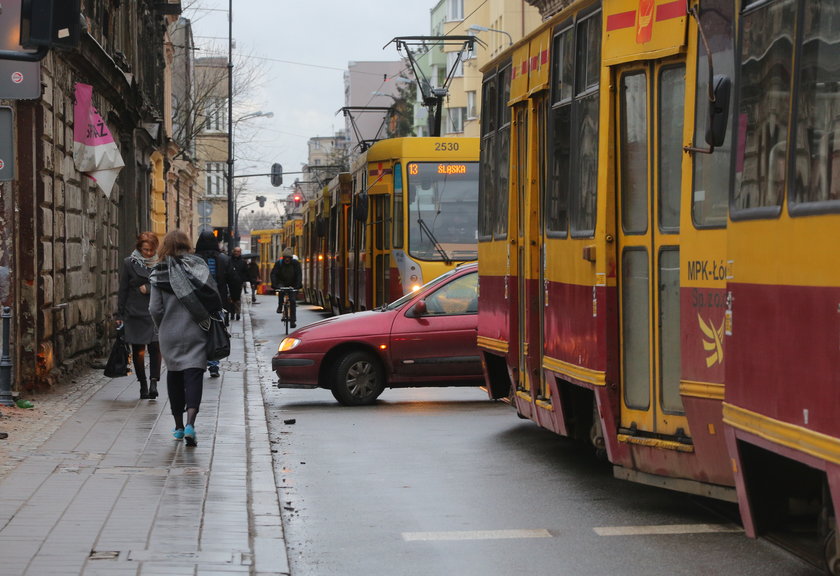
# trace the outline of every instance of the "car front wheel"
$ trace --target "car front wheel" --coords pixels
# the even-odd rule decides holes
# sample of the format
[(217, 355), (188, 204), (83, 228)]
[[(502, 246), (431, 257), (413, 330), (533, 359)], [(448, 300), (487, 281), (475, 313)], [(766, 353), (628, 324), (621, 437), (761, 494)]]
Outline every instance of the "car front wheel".
[(335, 369), (331, 391), (336, 400), (344, 406), (356, 406), (372, 404), (382, 392), (385, 384), (382, 367), (377, 358), (367, 351), (354, 351), (348, 353), (339, 359)]

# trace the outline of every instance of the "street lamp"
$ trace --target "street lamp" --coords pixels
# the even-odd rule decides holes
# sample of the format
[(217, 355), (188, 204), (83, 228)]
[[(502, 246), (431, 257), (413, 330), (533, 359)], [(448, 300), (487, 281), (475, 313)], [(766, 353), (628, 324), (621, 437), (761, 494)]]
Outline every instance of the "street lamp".
[(509, 40), (509, 46), (513, 44), (513, 40), (511, 35), (507, 32), (503, 30), (489, 28), (484, 26), (474, 24), (467, 28), (467, 31), (471, 31), (475, 32), (486, 31), (494, 32), (506, 35)]
[(235, 247), (239, 246), (240, 238), (238, 228), (239, 214), (242, 209), (249, 206), (259, 203), (260, 207), (264, 207), (266, 200), (267, 200), (265, 196), (256, 196), (256, 200), (252, 202), (242, 205), (237, 208), (235, 213), (234, 226), (233, 245), (231, 249)]
[(227, 200), (227, 226), (230, 230), (228, 244), (232, 244), (232, 231), (231, 227), (234, 219), (234, 209), (233, 170), (234, 166), (233, 147), (233, 130), (234, 126), (233, 115), (233, 39), (232, 35), (233, 27), (233, 20), (232, 16), (233, 0), (229, 0), (229, 5), (228, 16), (229, 20), (228, 33), (228, 60), (227, 64), (228, 78), (228, 145)]
[(241, 121), (253, 118), (260, 117), (272, 118), (274, 116), (273, 112), (269, 112), (257, 111), (258, 112), (249, 113), (242, 116), (236, 119), (233, 125), (237, 125)]
[[(265, 117), (270, 118), (274, 116), (273, 112), (267, 112), (259, 111), (246, 114), (238, 118), (234, 122), (232, 119), (230, 105), (232, 101), (232, 93), (229, 102), (229, 118), (228, 141), (228, 171), (227, 175), (228, 195), (228, 225), (230, 232), (228, 243), (230, 247), (238, 243), (238, 235), (236, 222), (238, 219), (238, 211), (234, 215), (236, 200), (235, 193), (233, 184), (234, 180), (234, 167), (235, 163), (234, 150), (234, 131), (236, 126), (242, 121), (258, 117)], [(232, 63), (230, 70), (232, 78)]]

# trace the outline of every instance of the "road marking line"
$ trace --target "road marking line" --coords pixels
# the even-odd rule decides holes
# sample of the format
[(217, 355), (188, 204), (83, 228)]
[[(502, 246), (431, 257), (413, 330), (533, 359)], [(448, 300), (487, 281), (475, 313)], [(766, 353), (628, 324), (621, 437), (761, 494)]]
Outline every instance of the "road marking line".
[(660, 535), (686, 534), (707, 533), (730, 533), (743, 532), (743, 528), (730, 524), (684, 524), (678, 525), (638, 526), (628, 526), (596, 527), (593, 529), (597, 535), (604, 536)]
[(401, 534), (404, 541), (448, 541), (471, 540), (513, 539), (532, 538), (551, 538), (552, 536), (548, 530), (542, 529), (536, 529), (530, 530), (525, 529), (521, 530), (493, 530), (459, 531), (419, 532), (405, 532)]

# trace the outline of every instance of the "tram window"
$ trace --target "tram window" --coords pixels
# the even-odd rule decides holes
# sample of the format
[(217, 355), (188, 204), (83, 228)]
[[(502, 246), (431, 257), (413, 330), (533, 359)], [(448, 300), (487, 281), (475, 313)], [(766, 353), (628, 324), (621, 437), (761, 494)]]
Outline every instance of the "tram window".
[[(726, 227), (728, 208), (728, 192), (731, 175), (732, 153), (732, 137), (737, 131), (730, 122), (723, 145), (716, 148), (714, 154), (697, 154), (693, 156), (694, 163), (692, 209), (693, 222), (697, 228)], [(700, 20), (711, 47), (716, 74), (723, 74), (731, 78), (735, 78), (735, 68), (733, 36), (734, 3), (729, 0), (711, 0), (703, 2), (700, 8)], [(695, 141), (694, 146), (703, 146), (706, 127), (708, 104), (708, 64), (703, 42), (698, 42), (696, 97), (696, 113), (694, 133), (701, 141)], [(731, 98), (730, 107), (735, 102)]]
[(599, 96), (597, 91), (575, 102), (576, 126), (572, 141), (576, 143), (571, 190), (575, 191), (570, 198), (571, 220), (572, 235), (577, 237), (590, 236), (594, 233), (596, 209), (598, 170)]
[(568, 217), (569, 183), (571, 164), (571, 105), (565, 105), (551, 110), (551, 145), (552, 149), (549, 179), (545, 197), (545, 223), (547, 234), (554, 237), (565, 236), (568, 230)]
[(403, 238), (404, 228), (403, 191), (401, 163), (395, 163), (393, 169), (394, 178), (393, 211), (393, 233), (392, 244), (395, 249), (403, 249)]
[(794, 36), (795, 4), (792, 0), (759, 5), (757, 9), (744, 14), (741, 53), (741, 80), (738, 115), (739, 139), (736, 154), (735, 185), (733, 189), (732, 210), (733, 217), (770, 216), (779, 214), (784, 192), (787, 168), (788, 133), (793, 47), (791, 41)]
[(496, 216), (494, 230), (494, 238), (499, 239), (507, 238), (508, 226), (508, 216), (510, 173), (510, 145), (511, 109), (507, 104), (510, 98), (510, 68), (506, 68), (499, 73), (499, 109), (500, 123), (498, 133), (496, 155), (497, 153), (497, 174), (498, 178), (494, 208)]
[(570, 27), (556, 36), (554, 40), (553, 68), (553, 85), (554, 89), (553, 98), (553, 102), (558, 103), (569, 101), (573, 97), (574, 62), (575, 56), (573, 40), (574, 39), (573, 28)]
[(599, 79), (600, 55), (600, 45), (601, 41), (600, 30), (601, 20), (600, 12), (579, 22), (577, 28), (577, 53), (576, 57), (577, 69), (576, 79), (577, 83), (576, 93), (580, 94), (598, 85)]
[(482, 112), (481, 116), (482, 128), (482, 134), (489, 134), (495, 131), (497, 126), (496, 119), (498, 108), (498, 101), (496, 89), (496, 77), (494, 76), (484, 82), (482, 98)]
[(685, 67), (681, 65), (666, 68), (661, 71), (659, 81), (659, 150), (658, 173), (659, 223), (660, 229), (666, 232), (679, 232), (682, 165), (683, 155), (682, 146), (684, 117)]
[(508, 214), (510, 179), (510, 123), (498, 132), (497, 163), (497, 167), (498, 183), (496, 188), (497, 194), (495, 201), (494, 207), (496, 214), (494, 230), (494, 237), (501, 240), (507, 236), (508, 222)]
[(487, 239), (491, 237), (495, 220), (494, 211), (495, 188), (497, 180), (496, 175), (496, 131), (498, 110), (497, 77), (493, 75), (484, 81), (482, 93), (482, 111), (481, 115), (482, 131), (481, 150), (480, 154), (481, 160), (479, 197), (478, 233), (480, 238)]
[(600, 63), (601, 25), (601, 13), (597, 12), (578, 22), (576, 42), (576, 78), (577, 96), (573, 106), (573, 131), (570, 136), (575, 145), (569, 189), (575, 192), (570, 195), (570, 226), (573, 237), (586, 237), (594, 234), (596, 210), (598, 171), (599, 95), (598, 90)]
[[(796, 97), (797, 120), (795, 137), (794, 184), (790, 199), (790, 209), (793, 214), (801, 204), (804, 211), (812, 211), (827, 202), (838, 203), (840, 199), (840, 87), (840, 70), (837, 66), (837, 53), (836, 46), (840, 45), (840, 29), (837, 25), (840, 14), (840, 8), (836, 0), (808, 0), (804, 12), (802, 51), (798, 93)], [(836, 211), (837, 203), (831, 207)]]
[(620, 143), (621, 185), (621, 222), (624, 232), (630, 234), (644, 234), (648, 229), (648, 167), (648, 105), (647, 76), (644, 71), (636, 71), (623, 76), (620, 83), (621, 103)]
[(510, 110), (507, 105), (510, 95), (510, 67), (508, 66), (499, 71), (497, 75), (485, 81), (482, 94), (483, 102), (482, 125), (481, 161), (478, 230), (479, 236), (485, 240), (492, 238), (501, 239), (507, 237), (507, 213), (509, 189), (509, 180)]

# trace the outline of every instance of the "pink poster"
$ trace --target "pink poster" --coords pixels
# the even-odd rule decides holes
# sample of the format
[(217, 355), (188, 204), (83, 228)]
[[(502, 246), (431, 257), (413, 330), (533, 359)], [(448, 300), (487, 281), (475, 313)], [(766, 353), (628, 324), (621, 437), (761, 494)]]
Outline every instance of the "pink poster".
[(92, 103), (92, 86), (78, 82), (75, 86), (74, 124), (74, 144), (73, 155), (76, 168), (94, 180), (102, 191), (109, 197), (114, 183), (124, 165), (120, 152), (108, 127)]

